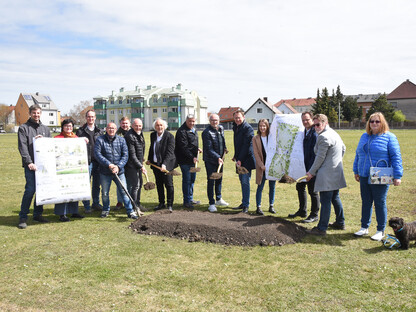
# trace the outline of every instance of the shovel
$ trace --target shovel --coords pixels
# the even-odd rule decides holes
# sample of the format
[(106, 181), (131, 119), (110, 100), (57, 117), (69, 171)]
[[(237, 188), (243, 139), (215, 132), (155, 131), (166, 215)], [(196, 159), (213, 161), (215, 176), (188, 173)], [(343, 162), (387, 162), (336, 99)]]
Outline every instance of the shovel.
[(150, 183), (148, 177), (147, 172), (144, 172), (146, 179), (147, 183), (144, 184), (143, 188), (146, 190), (151, 190), (155, 189), (155, 183), (151, 182)]
[[(209, 179), (217, 180), (222, 178), (223, 174), (222, 172), (220, 173), (221, 168), (223, 164), (223, 162), (219, 165), (219, 166), (216, 172), (214, 172), (210, 175)], [(224, 162), (225, 155), (225, 153), (222, 158), (222, 159)]]
[(201, 168), (196, 167), (198, 166), (198, 162), (199, 154), (200, 153), (198, 149), (197, 158), (197, 162), (195, 163), (195, 167), (190, 168), (190, 172), (193, 173), (200, 172), (201, 170)]
[(158, 169), (162, 172), (163, 172), (167, 175), (169, 175), (178, 176), (182, 174), (177, 171), (175, 170), (174, 169), (170, 171), (168, 171), (165, 169), (163, 169), (160, 167), (151, 163), (150, 164), (150, 165)]
[(302, 180), (308, 177), (307, 176), (307, 175), (301, 177), (295, 180), (295, 179), (287, 175), (284, 175), (279, 181), (279, 183), (287, 183), (291, 184), (297, 182), (295, 183), (299, 183)]
[(133, 208), (133, 209), (136, 213), (138, 217), (140, 217), (144, 215), (144, 214), (136, 204), (132, 197), (131, 196), (128, 192), (124, 185), (122, 183), (120, 179), (117, 174), (114, 174), (114, 175), (121, 186), (123, 190), (128, 197), (132, 204)]
[(236, 168), (236, 173), (240, 175), (249, 173), (249, 172), (245, 167), (241, 166), (238, 165), (236, 161), (235, 160)]

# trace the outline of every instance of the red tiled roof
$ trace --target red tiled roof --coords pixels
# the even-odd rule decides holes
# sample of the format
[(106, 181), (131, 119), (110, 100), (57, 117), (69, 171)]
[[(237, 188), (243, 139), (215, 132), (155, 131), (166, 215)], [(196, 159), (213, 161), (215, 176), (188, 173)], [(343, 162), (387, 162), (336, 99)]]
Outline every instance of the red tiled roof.
[(283, 99), (278, 102), (275, 104), (273, 105), (276, 107), (280, 106), (283, 102), (290, 105), (295, 108), (297, 106), (310, 106), (316, 103), (315, 98), (311, 98), (299, 99), (293, 98), (295, 99)]
[(219, 112), (218, 113), (219, 119), (220, 117), (220, 122), (225, 122), (234, 121), (233, 117), (233, 113), (239, 109), (239, 107), (228, 107), (226, 108), (221, 108)]
[(400, 85), (390, 93), (387, 97), (388, 100), (399, 99), (411, 99), (416, 98), (416, 85), (409, 80), (408, 79)]

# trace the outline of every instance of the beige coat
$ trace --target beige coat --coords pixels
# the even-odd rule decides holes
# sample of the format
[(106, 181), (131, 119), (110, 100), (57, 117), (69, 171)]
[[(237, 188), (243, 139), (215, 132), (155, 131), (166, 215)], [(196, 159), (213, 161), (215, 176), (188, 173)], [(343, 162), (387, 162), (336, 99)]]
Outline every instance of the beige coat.
[(252, 142), (256, 165), (256, 183), (257, 185), (261, 184), (263, 176), (264, 171), (260, 167), (265, 166), (264, 161), (264, 156), (262, 152), (262, 146), (261, 137), (258, 133), (257, 135), (253, 137)]

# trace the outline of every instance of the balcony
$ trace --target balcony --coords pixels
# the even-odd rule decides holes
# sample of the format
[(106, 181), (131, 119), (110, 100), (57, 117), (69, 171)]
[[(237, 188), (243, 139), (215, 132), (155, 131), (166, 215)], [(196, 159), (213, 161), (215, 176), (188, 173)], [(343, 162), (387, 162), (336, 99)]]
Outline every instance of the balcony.
[(97, 118), (95, 119), (106, 120), (106, 115), (101, 114), (97, 114), (96, 117)]
[(143, 102), (137, 102), (139, 103), (133, 102), (131, 102), (131, 108), (143, 108), (144, 104)]
[(138, 118), (142, 119), (142, 121), (144, 117), (144, 113), (132, 113), (131, 115), (131, 119)]
[(168, 124), (168, 128), (171, 129), (178, 129), (179, 127), (179, 123), (177, 122), (169, 122)]
[(106, 104), (98, 103), (94, 103), (94, 110), (102, 109), (106, 109)]
[(180, 101), (168, 101), (168, 107), (179, 107), (180, 105)]
[(168, 112), (168, 118), (171, 117), (180, 117), (180, 113), (178, 112)]

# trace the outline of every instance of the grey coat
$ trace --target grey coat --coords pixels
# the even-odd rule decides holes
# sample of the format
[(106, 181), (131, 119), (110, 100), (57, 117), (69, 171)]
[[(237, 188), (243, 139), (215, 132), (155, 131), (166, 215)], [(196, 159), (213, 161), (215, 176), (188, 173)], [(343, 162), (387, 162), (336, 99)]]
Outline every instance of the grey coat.
[(342, 160), (346, 148), (340, 136), (332, 129), (327, 125), (323, 131), (318, 136), (314, 150), (316, 156), (313, 164), (309, 171), (309, 173), (316, 177), (314, 192), (337, 190), (346, 187), (346, 181), (344, 175)]

